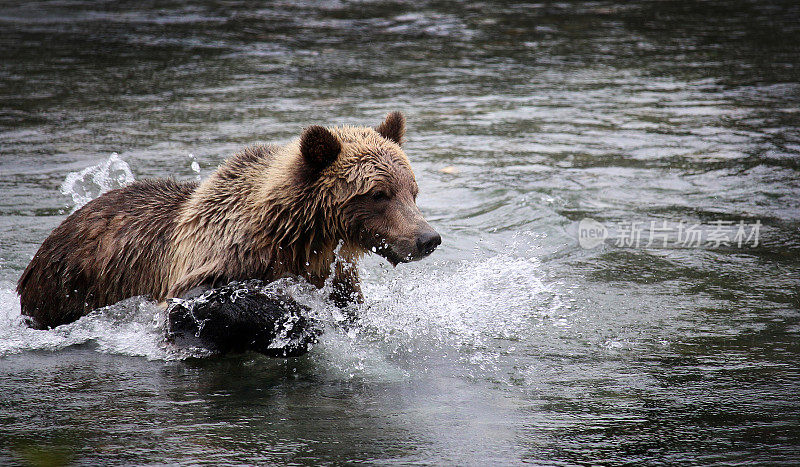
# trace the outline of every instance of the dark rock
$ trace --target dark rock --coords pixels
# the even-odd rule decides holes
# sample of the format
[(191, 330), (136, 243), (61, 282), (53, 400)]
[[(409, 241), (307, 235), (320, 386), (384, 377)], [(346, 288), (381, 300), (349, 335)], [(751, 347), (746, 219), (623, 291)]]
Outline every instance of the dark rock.
[(273, 357), (293, 357), (307, 353), (322, 332), (320, 322), (308, 316), (309, 308), (296, 302), (293, 298), (281, 290), (267, 286), (259, 279), (239, 282), (232, 282), (225, 286), (204, 291), (195, 289), (189, 292), (181, 299), (169, 299), (167, 308), (168, 318), (167, 339), (177, 345), (203, 347), (220, 353), (254, 351)]

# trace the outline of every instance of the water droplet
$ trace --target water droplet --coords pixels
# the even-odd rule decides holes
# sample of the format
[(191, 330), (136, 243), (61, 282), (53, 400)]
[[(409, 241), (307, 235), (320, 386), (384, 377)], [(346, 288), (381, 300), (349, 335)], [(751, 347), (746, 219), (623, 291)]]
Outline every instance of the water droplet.
[(191, 161), (190, 167), (197, 175), (195, 176), (196, 180), (201, 180), (200, 170), (200, 166), (197, 160), (195, 155), (193, 153), (189, 153), (189, 158)]

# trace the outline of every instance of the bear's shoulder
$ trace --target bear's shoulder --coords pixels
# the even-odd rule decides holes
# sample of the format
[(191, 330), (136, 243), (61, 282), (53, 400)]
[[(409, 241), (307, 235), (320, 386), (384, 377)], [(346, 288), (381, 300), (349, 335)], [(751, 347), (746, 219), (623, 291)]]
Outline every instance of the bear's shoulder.
[(280, 146), (272, 145), (254, 145), (246, 148), (227, 159), (219, 168), (215, 174), (223, 180), (236, 178), (258, 166), (268, 165), (274, 157)]

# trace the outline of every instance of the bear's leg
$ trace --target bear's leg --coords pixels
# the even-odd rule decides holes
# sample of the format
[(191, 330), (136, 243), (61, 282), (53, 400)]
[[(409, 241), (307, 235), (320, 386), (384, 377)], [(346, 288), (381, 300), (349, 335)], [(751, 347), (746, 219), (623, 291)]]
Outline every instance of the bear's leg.
[(234, 282), (214, 290), (203, 286), (194, 288), (185, 294), (186, 299), (169, 299), (167, 310), (168, 320), (167, 339), (176, 344), (198, 346), (223, 353), (231, 352), (256, 351), (272, 357), (291, 357), (305, 354), (316, 341), (322, 331), (316, 321), (304, 315), (310, 310), (289, 296), (276, 291), (265, 290), (263, 281), (250, 280), (242, 282)]

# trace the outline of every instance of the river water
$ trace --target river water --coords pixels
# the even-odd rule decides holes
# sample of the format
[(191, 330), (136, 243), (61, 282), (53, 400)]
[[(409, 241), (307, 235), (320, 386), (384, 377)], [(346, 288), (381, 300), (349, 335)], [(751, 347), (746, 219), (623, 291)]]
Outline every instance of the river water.
[[(455, 2), (105, 2), (75, 1), (3, 2), (0, 16), (0, 463), (74, 464), (440, 464), (449, 465), (800, 462), (800, 8), (796, 2), (563, 2), (557, 3)], [(308, 124), (375, 124), (395, 108), (408, 116), (407, 150), (420, 184), (419, 207), (444, 239), (440, 248), (425, 261), (393, 268), (374, 256), (361, 264), (366, 299), (360, 326), (346, 332), (331, 325), (319, 344), (305, 357), (277, 361), (253, 354), (206, 358), (171, 349), (162, 342), (163, 322), (153, 304), (135, 298), (49, 332), (24, 328), (14, 284), (44, 238), (77, 205), (115, 186), (146, 177), (204, 178), (225, 158), (252, 142), (289, 142)], [(653, 222), (676, 234), (667, 244), (648, 232)], [(597, 242), (578, 242), (587, 225), (608, 238)], [(722, 226), (731, 234), (741, 225), (745, 236), (712, 243)], [(701, 232), (703, 241), (681, 242), (679, 228)], [(326, 306), (312, 290), (300, 293), (324, 314)]]

